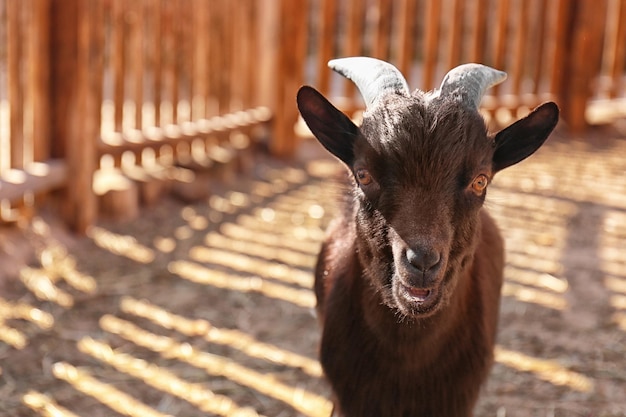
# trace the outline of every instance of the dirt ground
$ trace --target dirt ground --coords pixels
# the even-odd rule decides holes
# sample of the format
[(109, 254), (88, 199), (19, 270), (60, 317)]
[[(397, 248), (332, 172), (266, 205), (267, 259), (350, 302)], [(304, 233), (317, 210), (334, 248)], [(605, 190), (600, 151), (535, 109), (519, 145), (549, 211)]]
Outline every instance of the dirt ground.
[[(339, 189), (330, 179), (340, 167), (312, 142), (303, 145), (298, 162), (259, 160), (250, 176), (216, 188), (210, 199), (190, 205), (169, 198), (142, 212), (141, 218), (129, 223), (101, 222), (82, 239), (71, 235), (45, 214), (22, 228), (0, 229), (0, 416), (264, 416), (273, 417), (329, 415), (328, 390), (315, 359), (319, 331), (313, 314), (312, 265)], [(487, 207), (497, 219), (506, 238), (508, 260), (495, 365), (476, 409), (476, 416), (518, 417), (591, 416), (626, 416), (626, 141), (623, 133), (592, 131), (583, 138), (567, 138), (558, 132), (534, 157), (498, 175), (489, 192)]]

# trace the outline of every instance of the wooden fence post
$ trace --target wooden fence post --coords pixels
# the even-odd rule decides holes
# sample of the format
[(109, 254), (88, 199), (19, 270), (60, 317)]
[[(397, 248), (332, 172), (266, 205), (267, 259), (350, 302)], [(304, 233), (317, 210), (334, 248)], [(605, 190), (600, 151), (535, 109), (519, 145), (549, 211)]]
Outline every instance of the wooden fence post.
[(607, 5), (606, 0), (580, 0), (572, 2), (565, 2), (565, 7), (570, 7), (564, 44), (556, 45), (563, 51), (569, 51), (564, 54), (565, 58), (560, 63), (561, 84), (559, 88), (559, 101), (561, 109), (562, 118), (573, 132), (582, 132), (587, 126), (585, 115), (588, 101), (593, 96), (593, 79), (599, 72), (601, 63), (602, 41)]
[(278, 12), (274, 17), (278, 16), (276, 39), (277, 48), (276, 71), (272, 78), (276, 82), (274, 92), (273, 109), (273, 124), (272, 141), (270, 149), (275, 156), (286, 157), (293, 155), (296, 149), (296, 138), (294, 127), (298, 119), (298, 111), (296, 107), (296, 97), (297, 91), (303, 80), (304, 63), (306, 55), (306, 41), (307, 29), (306, 20), (308, 9), (308, 2), (296, 2), (289, 0), (281, 0)]
[(62, 196), (62, 211), (67, 223), (73, 230), (82, 233), (95, 221), (97, 212), (97, 201), (92, 186), (97, 157), (96, 142), (99, 127), (95, 99), (90, 82), (94, 75), (91, 71), (90, 62), (93, 58), (90, 53), (91, 29), (90, 9), (93, 5), (92, 0), (52, 0), (50, 7), (50, 68), (50, 100), (52, 153), (56, 157), (63, 157), (67, 160), (68, 176), (67, 185)]

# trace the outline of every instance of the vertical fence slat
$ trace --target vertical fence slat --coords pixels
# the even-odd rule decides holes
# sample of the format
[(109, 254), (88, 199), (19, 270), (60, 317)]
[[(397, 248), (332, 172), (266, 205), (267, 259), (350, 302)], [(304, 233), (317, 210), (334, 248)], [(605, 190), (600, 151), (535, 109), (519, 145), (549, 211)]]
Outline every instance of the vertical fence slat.
[(449, 36), (448, 45), (448, 60), (445, 68), (452, 68), (460, 64), (461, 57), (462, 39), (464, 32), (464, 22), (463, 20), (465, 0), (452, 0), (452, 19), (448, 20), (447, 24), (449, 24), (448, 31)]
[(22, 114), (22, 133), (23, 137), (22, 148), (22, 167), (27, 168), (33, 161), (34, 154), (33, 145), (34, 98), (35, 80), (35, 74), (37, 70), (34, 65), (34, 49), (36, 45), (35, 34), (33, 30), (34, 22), (34, 12), (33, 7), (24, 7), (21, 11), (21, 20), (20, 24), (22, 33), (20, 64), (21, 70), (23, 106), (21, 110)]
[[(258, 62), (256, 74), (258, 80), (254, 83), (255, 97), (258, 104), (262, 103), (270, 109), (275, 116), (279, 110), (277, 100), (279, 65), (281, 58), (282, 51), (280, 39), (281, 34), (280, 27), (282, 5), (279, 1), (271, 0), (258, 0), (255, 17), (258, 21), (257, 30), (255, 34), (256, 40), (254, 44), (256, 51), (255, 58)], [(277, 130), (276, 123), (273, 123), (274, 128), (274, 132)], [(301, 30), (308, 35), (308, 31)]]
[(534, 40), (528, 47), (533, 49), (529, 52), (534, 55), (534, 60), (532, 64), (531, 75), (533, 83), (532, 93), (537, 96), (542, 88), (542, 79), (547, 72), (544, 68), (545, 61), (544, 57), (546, 49), (546, 27), (549, 23), (548, 19), (549, 15), (546, 10), (547, 7), (546, 0), (537, 0), (534, 7), (532, 19), (536, 22), (536, 28)]
[[(208, 88), (207, 105), (207, 116), (214, 116), (219, 113), (218, 96), (219, 73), (218, 72), (219, 52), (218, 45), (214, 36), (211, 36), (206, 39), (208, 39), (206, 60), (208, 65), (207, 72), (207, 84)], [(210, 7), (207, 8), (208, 17), (207, 17), (209, 26), (212, 32), (216, 30), (215, 22), (219, 17), (219, 10), (216, 6), (216, 2), (212, 2)]]
[(257, 106), (253, 92), (254, 85), (257, 81), (256, 72), (250, 69), (256, 68), (258, 64), (257, 58), (257, 52), (254, 47), (254, 35), (257, 30), (257, 21), (255, 18), (255, 6), (256, 2), (252, 0), (247, 0), (244, 2), (243, 19), (243, 23), (245, 27), (245, 44), (244, 48), (246, 52), (242, 59), (242, 73), (243, 97), (243, 108), (251, 108)]
[(161, 114), (162, 94), (163, 89), (162, 82), (162, 56), (161, 52), (162, 44), (162, 13), (161, 0), (153, 0), (150, 2), (151, 10), (151, 24), (152, 30), (151, 32), (149, 53), (151, 57), (152, 67), (152, 82), (153, 96), (154, 118), (155, 126), (162, 126)]
[(397, 43), (398, 47), (398, 67), (400, 71), (408, 77), (411, 72), (414, 55), (415, 27), (415, 20), (417, 5), (415, 0), (402, 0), (398, 9), (399, 22), (398, 35), (399, 38)]
[(298, 113), (294, 101), (299, 86), (302, 82), (303, 67), (306, 41), (305, 32), (300, 29), (306, 26), (308, 9), (300, 2), (294, 2), (290, 0), (282, 0), (279, 20), (283, 22), (277, 37), (281, 40), (277, 69), (277, 92), (274, 119), (274, 133), (275, 137), (271, 145), (271, 149), (274, 154), (280, 156), (291, 156), (295, 150), (295, 143), (294, 126), (298, 118)]
[(561, 98), (564, 84), (563, 80), (564, 76), (563, 72), (567, 65), (566, 61), (568, 48), (571, 48), (571, 41), (568, 37), (568, 28), (572, 26), (571, 22), (573, 13), (569, 6), (569, 0), (557, 0), (558, 2), (555, 11), (554, 21), (552, 26), (554, 31), (553, 34), (554, 39), (553, 46), (553, 58), (551, 64), (550, 87), (550, 92)]
[(228, 18), (225, 16), (232, 16), (232, 10), (235, 2), (227, 1), (221, 1), (219, 10), (221, 26), (220, 24), (220, 30), (223, 35), (221, 46), (222, 48), (220, 55), (221, 59), (217, 61), (223, 63), (218, 67), (226, 70), (220, 72), (220, 90), (218, 98), (220, 109), (220, 114), (228, 113), (232, 110), (233, 100), (233, 86), (231, 82), (231, 73), (234, 69), (234, 62), (233, 58), (235, 50), (234, 33), (228, 29)]
[(250, 29), (246, 26), (245, 15), (246, 0), (242, 0), (229, 3), (231, 8), (230, 13), (233, 17), (234, 24), (226, 29), (231, 33), (232, 41), (232, 67), (231, 76), (229, 83), (231, 86), (231, 111), (243, 110), (245, 101), (244, 97), (246, 88), (245, 65), (246, 65), (245, 56), (250, 54), (247, 44), (247, 31)]
[(511, 85), (513, 95), (518, 95), (521, 93), (522, 83), (524, 76), (524, 68), (529, 58), (526, 54), (526, 44), (528, 29), (531, 22), (529, 20), (529, 9), (530, 1), (517, 3), (518, 8), (513, 10), (515, 10), (516, 17), (514, 37), (514, 47), (516, 52), (513, 56), (513, 60), (511, 72)]
[(580, 0), (571, 6), (571, 14), (568, 21), (569, 27), (568, 32), (572, 34), (570, 44), (565, 46), (567, 51), (576, 51), (576, 53), (567, 55), (563, 63), (566, 67), (561, 69), (562, 76), (560, 95), (562, 117), (568, 124), (571, 129), (576, 132), (581, 131), (586, 127), (585, 113), (587, 104), (592, 95), (592, 80), (599, 71), (601, 56), (601, 38), (604, 22), (602, 18), (606, 12), (606, 1), (598, 0)]
[(175, 46), (172, 37), (172, 31), (173, 19), (172, 15), (173, 1), (159, 1), (161, 14), (156, 18), (160, 20), (160, 42), (156, 45), (157, 53), (160, 57), (161, 67), (158, 77), (160, 84), (157, 88), (160, 89), (160, 101), (159, 105), (160, 109), (159, 114), (161, 126), (171, 123), (173, 123), (172, 112), (172, 102), (171, 83), (173, 59), (172, 56)]
[(375, 35), (373, 45), (373, 56), (380, 59), (386, 60), (390, 59), (391, 26), (392, 4), (390, 0), (378, 0), (376, 5), (377, 15), (377, 19), (374, 33)]
[[(507, 47), (509, 14), (510, 6), (510, 0), (500, 0), (498, 2), (496, 18), (494, 39), (493, 48), (493, 61), (492, 65), (496, 68), (500, 68), (502, 69), (506, 68)], [(493, 87), (492, 91), (494, 95), (497, 95), (501, 85), (500, 84)]]
[(203, 0), (194, 0), (194, 13), (193, 17), (194, 25), (194, 65), (192, 103), (192, 119), (196, 120), (206, 117), (207, 77), (207, 66), (206, 64), (207, 42), (206, 30), (208, 23), (206, 7)]
[(91, 75), (90, 83), (93, 96), (93, 109), (91, 109), (92, 115), (94, 119), (95, 131), (93, 139), (95, 144), (99, 141), (102, 128), (102, 103), (104, 99), (104, 92), (105, 58), (104, 43), (105, 45), (105, 28), (104, 24), (105, 8), (105, 2), (101, 0), (94, 0), (90, 13), (93, 22), (90, 33), (90, 57), (91, 65), (90, 69)]
[(284, 85), (286, 78), (294, 76), (288, 67), (292, 58), (290, 48), (293, 35), (293, 24), (288, 24), (294, 20), (285, 20), (285, 16), (291, 16), (292, 12), (292, 2), (289, 0), (280, 0), (278, 3), (278, 9), (274, 11), (275, 15), (267, 15), (268, 23), (278, 23), (276, 29), (275, 37), (278, 47), (276, 65), (272, 67), (273, 73), (269, 74), (271, 78), (274, 89), (273, 93), (273, 136), (270, 146), (271, 152), (277, 155), (282, 155), (289, 154), (290, 150), (290, 146), (293, 141), (289, 136), (292, 132), (285, 126), (288, 119), (287, 113), (290, 111), (287, 107), (284, 97), (285, 93), (285, 89)]
[(474, 4), (475, 9), (474, 12), (474, 18), (472, 22), (473, 30), (471, 37), (472, 42), (470, 48), (471, 49), (470, 56), (470, 61), (480, 63), (485, 62), (485, 46), (486, 42), (488, 7), (487, 0), (476, 0)]
[[(346, 18), (347, 20), (347, 28), (346, 33), (347, 39), (345, 52), (345, 56), (358, 56), (362, 55), (363, 45), (363, 33), (365, 13), (365, 6), (363, 0), (351, 0), (345, 4), (347, 4)], [(344, 95), (350, 98), (354, 97), (356, 90), (355, 83), (343, 81), (344, 90)]]
[(63, 142), (65, 146), (55, 149), (66, 159), (68, 168), (68, 178), (63, 199), (64, 205), (64, 216), (68, 224), (76, 231), (83, 232), (95, 219), (97, 210), (95, 196), (92, 189), (92, 182), (96, 161), (95, 147), (98, 130), (96, 122), (99, 111), (95, 102), (97, 98), (93, 92), (93, 60), (90, 55), (90, 44), (92, 40), (93, 10), (93, 1), (73, 0), (52, 0), (52, 10), (51, 31), (52, 41), (51, 56), (56, 58), (51, 60), (52, 64), (51, 89), (51, 108), (53, 112), (52, 132), (56, 142)]
[(176, 125), (191, 121), (191, 97), (193, 86), (193, 53), (195, 40), (193, 38), (193, 22), (191, 9), (193, 5), (189, 0), (179, 3), (179, 13), (177, 21), (179, 21), (179, 32), (178, 37), (179, 41), (176, 55), (177, 67), (176, 77), (178, 84), (179, 98), (178, 96), (177, 105), (179, 113)]
[(7, 58), (7, 81), (8, 85), (9, 117), (10, 129), (9, 127), (10, 142), (11, 168), (23, 168), (24, 164), (24, 135), (23, 126), (24, 86), (20, 68), (23, 41), (22, 36), (21, 7), (23, 3), (15, 1), (9, 1), (7, 4), (7, 29), (8, 33)]
[(32, 124), (33, 146), (33, 157), (35, 161), (45, 161), (50, 157), (49, 116), (49, 110), (47, 100), (49, 77), (49, 72), (48, 63), (50, 58), (48, 45), (49, 17), (49, 0), (37, 0), (33, 7), (33, 12), (32, 41), (29, 51), (31, 66), (30, 82), (32, 83), (32, 96), (33, 115)]
[(440, 20), (441, 4), (440, 0), (427, 0), (424, 25), (425, 29), (424, 43), (423, 78), (421, 88), (425, 90), (433, 89), (435, 81), (434, 81), (439, 52)]
[(134, 129), (142, 129), (143, 125), (143, 114), (144, 94), (143, 90), (144, 74), (144, 52), (143, 47), (144, 29), (144, 15), (145, 11), (143, 5), (143, 0), (133, 2), (132, 19), (130, 26), (131, 35), (131, 52), (130, 56), (133, 88), (133, 97), (135, 113)]
[(125, 50), (124, 46), (125, 20), (124, 0), (113, 0), (113, 13), (111, 23), (113, 49), (111, 54), (114, 85), (113, 92), (114, 120), (114, 127), (116, 131), (122, 131), (125, 87), (124, 71), (125, 63)]
[(170, 30), (171, 44), (172, 48), (169, 52), (168, 57), (168, 82), (170, 90), (171, 118), (171, 123), (174, 124), (178, 123), (179, 119), (178, 106), (180, 94), (179, 85), (179, 79), (180, 67), (178, 57), (180, 52), (181, 28), (182, 24), (181, 19), (181, 0), (177, 0), (173, 3), (175, 6), (169, 9), (171, 22)]
[(612, 64), (610, 69), (611, 85), (609, 92), (609, 97), (614, 98), (618, 96), (620, 91), (623, 86), (623, 80), (626, 63), (626, 1), (613, 1), (618, 4), (616, 16), (614, 17), (616, 20), (616, 26), (614, 35), (615, 39), (612, 54)]
[[(0, 73), (0, 95), (2, 95), (0, 102), (0, 176), (10, 168), (10, 150), (9, 113), (9, 104), (8, 99), (5, 95), (8, 90), (8, 81), (6, 78), (6, 74)], [(0, 60), (5, 66), (8, 60), (7, 53), (8, 38), (7, 23), (7, 1), (0, 1)]]
[(333, 0), (322, 0), (320, 23), (317, 42), (318, 46), (317, 71), (318, 81), (317, 86), (322, 93), (328, 94), (330, 86), (330, 72), (327, 66), (327, 62), (333, 58), (334, 50), (334, 46), (337, 12), (337, 2)]
[[(218, 115), (223, 108), (223, 103), (220, 103), (221, 94), (221, 77), (220, 68), (227, 71), (228, 65), (227, 57), (222, 54), (223, 47), (226, 40), (213, 37), (210, 38), (209, 51), (209, 77), (210, 111), (211, 116)], [(216, 1), (211, 3), (209, 11), (210, 15), (210, 25), (214, 31), (221, 31), (221, 1)]]

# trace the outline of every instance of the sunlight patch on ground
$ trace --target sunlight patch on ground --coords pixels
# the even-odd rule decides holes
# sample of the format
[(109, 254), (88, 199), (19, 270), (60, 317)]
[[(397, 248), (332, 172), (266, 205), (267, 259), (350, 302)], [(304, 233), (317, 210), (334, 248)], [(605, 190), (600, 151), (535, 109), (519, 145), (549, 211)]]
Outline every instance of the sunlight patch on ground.
[(202, 215), (198, 214), (194, 208), (189, 206), (185, 206), (181, 211), (181, 216), (188, 224), (191, 229), (196, 230), (203, 230), (207, 228), (209, 224), (209, 219)]
[(258, 276), (243, 277), (210, 269), (188, 261), (173, 261), (168, 266), (168, 270), (172, 273), (177, 275), (192, 282), (205, 285), (210, 285), (219, 288), (238, 291), (246, 293), (250, 292), (257, 293), (273, 298), (289, 302), (302, 307), (311, 308), (315, 306), (315, 296), (311, 290), (299, 289), (295, 289), (284, 285), (271, 282)]
[(626, 312), (616, 312), (618, 313), (614, 313), (613, 318), (614, 321), (619, 327), (622, 331), (626, 332)]
[(626, 312), (626, 295), (614, 295), (610, 297), (610, 303), (613, 308), (620, 310), (625, 310)]
[(566, 281), (548, 273), (544, 273), (517, 267), (514, 265), (507, 265), (505, 274), (508, 279), (517, 283), (530, 286), (560, 294), (562, 294), (566, 292), (569, 286)]
[(495, 360), (500, 363), (521, 372), (528, 372), (543, 380), (555, 385), (564, 386), (577, 391), (587, 393), (592, 391), (594, 387), (593, 380), (577, 372), (571, 371), (554, 361), (535, 358), (522, 353), (506, 349), (500, 346), (496, 346), (495, 351)]
[(565, 310), (567, 307), (567, 303), (564, 298), (544, 291), (542, 291), (525, 286), (519, 285), (513, 283), (505, 282), (502, 288), (502, 295), (505, 296), (512, 297), (522, 302), (535, 304), (541, 306), (558, 310)]
[[(273, 233), (276, 238), (280, 239), (284, 237), (293, 238), (301, 238), (301, 232), (297, 231), (310, 225), (298, 224), (293, 223), (291, 218), (283, 219), (280, 222), (275, 218), (271, 220), (262, 219), (260, 211), (257, 211), (255, 216), (243, 214), (237, 217), (237, 224), (244, 228), (249, 229), (248, 234), (259, 233)], [(306, 238), (319, 243), (325, 236), (325, 231), (320, 228), (308, 227)], [(319, 249), (316, 244), (314, 248), (315, 253)], [(260, 218), (265, 221), (259, 221)]]
[[(278, 248), (276, 249), (286, 248), (293, 251), (298, 251), (311, 256), (316, 256), (319, 249), (321, 237), (316, 234), (311, 234), (310, 229), (302, 228), (294, 229), (291, 236), (282, 235), (275, 232), (256, 230), (244, 224), (225, 223), (220, 226), (220, 233), (234, 240), (250, 242), (267, 247)], [(298, 229), (304, 229), (301, 233)]]
[(50, 277), (45, 270), (27, 267), (20, 270), (20, 279), (27, 288), (39, 299), (55, 303), (62, 307), (69, 308), (73, 306), (74, 302), (72, 295), (61, 289), (56, 286), (54, 281)]
[(18, 330), (6, 325), (6, 321), (16, 319), (29, 321), (41, 329), (46, 330), (50, 329), (54, 324), (54, 319), (52, 315), (25, 303), (8, 301), (0, 297), (0, 340), (17, 349), (22, 349), (27, 345), (28, 341), (26, 336)]
[(77, 268), (77, 263), (73, 256), (69, 255), (67, 249), (63, 245), (56, 243), (47, 243), (47, 246), (38, 255), (41, 267), (37, 268), (33, 267), (25, 267), (20, 270), (20, 278), (24, 285), (39, 299), (53, 302), (63, 307), (68, 308), (73, 306), (74, 300), (71, 294), (61, 289), (56, 285), (61, 281), (63, 281), (73, 288), (84, 293), (91, 294), (95, 293), (97, 286), (95, 279), (78, 271)]
[[(104, 315), (99, 322), (104, 330), (120, 336), (140, 346), (159, 353), (165, 358), (179, 360), (205, 371), (210, 375), (224, 377), (236, 383), (253, 389), (258, 392), (281, 401), (307, 416), (314, 417), (325, 417), (329, 415), (331, 407), (329, 402), (324, 398), (299, 387), (293, 387), (282, 382), (268, 374), (264, 374), (246, 367), (230, 359), (205, 352), (199, 351), (187, 343), (179, 343), (168, 337), (157, 335), (144, 330), (129, 322), (110, 315)], [(115, 366), (115, 363), (120, 363), (126, 355), (114, 353), (110, 348), (104, 352), (107, 362)], [(78, 347), (83, 351), (86, 341)], [(90, 346), (96, 342), (89, 341)], [(102, 355), (97, 356), (102, 359)]]
[(23, 349), (27, 344), (27, 339), (25, 335), (18, 330), (7, 326), (2, 322), (0, 320), (0, 341), (1, 341), (17, 349)]
[(169, 237), (158, 236), (153, 239), (153, 244), (156, 249), (163, 253), (170, 253), (174, 251), (176, 247), (176, 239)]
[(41, 252), (39, 257), (43, 270), (55, 277), (63, 280), (73, 288), (84, 293), (91, 294), (95, 293), (97, 286), (95, 279), (78, 271), (77, 268), (77, 262), (74, 257), (68, 254), (67, 248), (61, 245), (50, 245)]
[[(228, 397), (216, 394), (206, 388), (204, 384), (189, 382), (180, 378), (173, 373), (152, 363), (125, 353), (114, 351), (108, 344), (88, 338), (83, 338), (78, 343), (79, 350), (101, 361), (110, 365), (120, 372), (141, 380), (152, 387), (182, 399), (193, 405), (203, 412), (211, 413), (226, 417), (255, 417), (259, 415), (252, 409), (239, 407), (235, 402)], [(137, 417), (144, 416), (137, 413)]]
[(245, 195), (245, 194), (237, 192), (230, 192), (224, 197), (218, 195), (214, 195), (209, 198), (209, 207), (219, 212), (231, 214), (237, 211), (250, 205), (252, 200)]
[(232, 239), (218, 233), (212, 232), (206, 235), (205, 242), (208, 247), (214, 247), (223, 249), (252, 256), (260, 257), (269, 260), (274, 260), (285, 263), (292, 266), (306, 268), (312, 268), (315, 263), (315, 257), (312, 255), (293, 250), (286, 248), (282, 248), (274, 247), (261, 243)]
[(611, 276), (608, 276), (605, 280), (605, 284), (608, 289), (614, 292), (619, 293), (626, 295), (626, 278), (619, 278)]
[(301, 369), (312, 377), (318, 378), (322, 376), (322, 370), (318, 361), (309, 358), (280, 348), (274, 345), (261, 342), (244, 332), (234, 329), (225, 329), (216, 327), (206, 320), (200, 319), (190, 319), (170, 312), (145, 300), (139, 300), (129, 297), (124, 297), (121, 302), (120, 307), (123, 312), (147, 319), (165, 328), (175, 330), (189, 337), (201, 336), (209, 342), (229, 346), (250, 356), (290, 367)]
[(501, 188), (502, 177), (493, 191), (487, 204), (489, 210), (497, 221), (505, 240), (506, 253), (505, 280), (502, 290), (502, 295), (523, 302), (561, 311), (569, 308), (565, 295), (569, 288), (560, 259), (567, 241), (568, 229), (568, 219), (576, 213), (577, 207), (573, 203), (515, 191), (507, 188)]
[(604, 280), (604, 284), (606, 288), (611, 294), (609, 298), (609, 302), (611, 306), (615, 311), (612, 316), (612, 320), (621, 330), (626, 332), (626, 260), (624, 249), (626, 246), (626, 213), (619, 211), (613, 210), (606, 213), (604, 220), (602, 231), (601, 240), (602, 247), (599, 251), (602, 261), (601, 268), (606, 275)]
[(116, 255), (123, 256), (135, 261), (146, 264), (154, 260), (155, 255), (153, 250), (141, 244), (132, 236), (117, 234), (100, 227), (94, 226), (87, 231), (87, 236), (91, 238), (97, 246), (110, 252)]
[(77, 368), (72, 365), (65, 362), (59, 362), (54, 364), (52, 370), (55, 377), (68, 383), (77, 390), (95, 399), (113, 410), (123, 415), (131, 417), (174, 417), (160, 412), (137, 400), (132, 396), (120, 390), (109, 384), (100, 381), (89, 374), (86, 370)]
[[(305, 415), (313, 417), (329, 415), (330, 405), (326, 399), (301, 388), (290, 386), (279, 381), (270, 375), (263, 374), (248, 368), (232, 360), (216, 355), (200, 351), (186, 343), (179, 343), (168, 337), (157, 335), (144, 330), (130, 322), (123, 320), (111, 315), (105, 315), (100, 319), (100, 324), (103, 329), (126, 339), (140, 346), (159, 353), (165, 358), (179, 360), (206, 371), (209, 375), (222, 376), (240, 385), (249, 387), (259, 392), (284, 402)], [(116, 367), (121, 367), (124, 362), (138, 362), (129, 364), (131, 372), (135, 372), (141, 363), (136, 359), (131, 359), (128, 355), (114, 352), (106, 345), (89, 340), (84, 340), (79, 343), (80, 349), (94, 355)], [(160, 370), (159, 380), (169, 377), (166, 370)], [(146, 363), (146, 365), (154, 368), (157, 366)], [(94, 343), (100, 346), (93, 349)]]
[(216, 264), (228, 268), (229, 270), (251, 274), (262, 274), (262, 278), (269, 278), (279, 280), (291, 284), (296, 284), (310, 290), (313, 284), (313, 274), (309, 271), (305, 271), (291, 267), (291, 263), (285, 264), (261, 259), (241, 253), (200, 246), (192, 247), (189, 253), (189, 258), (201, 263), (207, 263)]
[(41, 417), (79, 417), (79, 416), (56, 403), (52, 398), (44, 394), (31, 390), (22, 397), (22, 402)]

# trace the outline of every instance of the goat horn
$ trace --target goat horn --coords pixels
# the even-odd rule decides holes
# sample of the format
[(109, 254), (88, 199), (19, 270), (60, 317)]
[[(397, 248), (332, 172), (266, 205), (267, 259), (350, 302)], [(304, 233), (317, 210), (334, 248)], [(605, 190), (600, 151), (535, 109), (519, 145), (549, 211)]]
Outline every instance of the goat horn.
[(431, 96), (431, 99), (439, 97), (457, 96), (460, 101), (468, 106), (468, 107), (478, 109), (479, 104), (487, 89), (504, 81), (507, 77), (507, 73), (479, 64), (471, 63), (458, 66), (447, 73), (438, 91)]
[(410, 96), (410, 91), (406, 80), (397, 68), (391, 64), (374, 58), (366, 57), (350, 57), (346, 58), (335, 59), (328, 62), (328, 66), (335, 71), (354, 82), (358, 88), (365, 101), (367, 108), (370, 108), (378, 98), (388, 93), (393, 93)]

